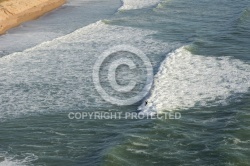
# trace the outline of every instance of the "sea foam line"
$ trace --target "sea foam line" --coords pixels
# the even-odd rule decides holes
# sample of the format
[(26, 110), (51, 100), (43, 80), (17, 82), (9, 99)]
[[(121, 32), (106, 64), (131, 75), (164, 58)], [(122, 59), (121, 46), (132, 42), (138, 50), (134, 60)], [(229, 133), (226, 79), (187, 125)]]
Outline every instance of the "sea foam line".
[(160, 0), (122, 0), (123, 4), (123, 6), (118, 9), (120, 10), (124, 10), (139, 9), (148, 7), (156, 5), (160, 3), (162, 1)]
[(22, 166), (31, 165), (32, 162), (38, 159), (38, 156), (35, 155), (30, 153), (23, 154), (26, 156), (22, 159), (14, 159), (18, 156), (9, 156), (6, 152), (5, 155), (2, 155), (0, 152), (0, 156), (4, 156), (4, 160), (2, 161), (0, 161), (0, 166)]
[(148, 104), (143, 103), (138, 109), (145, 113), (161, 112), (166, 110), (168, 111), (191, 108), (197, 106), (207, 107), (228, 104), (228, 99), (231, 97), (238, 96), (235, 94), (240, 94), (247, 93), (250, 86), (250, 65), (240, 60), (234, 59), (230, 57), (212, 57), (197, 55), (195, 55), (188, 51), (185, 47), (181, 47), (167, 56), (167, 57), (162, 63), (159, 70), (154, 79), (154, 84), (150, 94), (146, 100)]
[(40, 112), (60, 110), (75, 110), (87, 107), (109, 106), (97, 93), (94, 87), (93, 81), (91, 80), (92, 76), (93, 67), (96, 61), (104, 51), (114, 46), (126, 44), (133, 46), (141, 50), (151, 59), (156, 58), (153, 54), (162, 55), (173, 49), (171, 44), (166, 43), (153, 39), (152, 34), (157, 33), (154, 31), (106, 24), (101, 21), (95, 23), (79, 29), (72, 33), (38, 45), (25, 51), (11, 54), (0, 59), (0, 103), (1, 108), (0, 113), (0, 121), (19, 116)]

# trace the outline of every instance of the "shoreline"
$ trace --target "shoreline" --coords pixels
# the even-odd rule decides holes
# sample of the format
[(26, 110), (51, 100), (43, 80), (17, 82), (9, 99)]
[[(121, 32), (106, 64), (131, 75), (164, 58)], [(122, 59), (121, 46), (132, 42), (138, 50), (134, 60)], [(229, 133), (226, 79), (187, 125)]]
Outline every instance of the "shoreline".
[(35, 20), (33, 20), (23, 23), (19, 26), (8, 30), (5, 34), (0, 36), (0, 58), (7, 55), (11, 54), (15, 52), (20, 52), (33, 47), (44, 42), (49, 41), (54, 39), (68, 34), (76, 30), (89, 25), (96, 22), (100, 20), (107, 19), (111, 18), (113, 15), (121, 5), (120, 0), (110, 0), (100, 1), (100, 3), (91, 2), (87, 0), (75, 0), (73, 1), (68, 1), (62, 6), (56, 9), (51, 12), (47, 13)]
[(66, 1), (67, 0), (33, 0), (33, 2), (32, 3), (26, 0), (6, 0), (8, 1), (4, 1), (0, 2), (0, 36), (10, 29), (20, 25), (21, 24), (28, 21), (36, 19), (45, 14), (63, 5)]

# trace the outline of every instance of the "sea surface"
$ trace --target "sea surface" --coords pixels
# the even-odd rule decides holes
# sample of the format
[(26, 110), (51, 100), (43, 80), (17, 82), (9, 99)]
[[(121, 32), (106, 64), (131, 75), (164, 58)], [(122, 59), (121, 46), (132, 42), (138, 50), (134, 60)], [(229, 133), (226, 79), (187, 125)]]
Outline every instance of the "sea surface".
[[(0, 156), (4, 157), (4, 161), (0, 162), (0, 166), (107, 166), (192, 166), (196, 165), (213, 166), (245, 166), (250, 165), (250, 6), (250, 0), (101, 0), (69, 0), (69, 2), (58, 9), (36, 20), (24, 24), (11, 30), (6, 34), (0, 37)], [(128, 51), (119, 51), (114, 53), (105, 60), (100, 69), (100, 84), (110, 96), (121, 99), (125, 99), (135, 95), (145, 89), (149, 92), (140, 100), (128, 105), (116, 104), (109, 102), (108, 98), (99, 93), (95, 83), (94, 66), (104, 53), (118, 47), (125, 47)], [(121, 86), (125, 86), (132, 80), (138, 83), (129, 93), (118, 93), (109, 85), (111, 77), (107, 75), (109, 65), (125, 57), (131, 58), (139, 69), (136, 73), (125, 65), (117, 69), (117, 83)], [(89, 116), (71, 119), (68, 113), (85, 115), (92, 112), (105, 113), (140, 113), (140, 115), (150, 115), (149, 118), (138, 118), (94, 119)], [(152, 66), (154, 80), (149, 88), (143, 89), (147, 70), (142, 61), (134, 51), (134, 49), (148, 58)], [(177, 119), (165, 118), (151, 118), (166, 113), (180, 113), (182, 117)]]

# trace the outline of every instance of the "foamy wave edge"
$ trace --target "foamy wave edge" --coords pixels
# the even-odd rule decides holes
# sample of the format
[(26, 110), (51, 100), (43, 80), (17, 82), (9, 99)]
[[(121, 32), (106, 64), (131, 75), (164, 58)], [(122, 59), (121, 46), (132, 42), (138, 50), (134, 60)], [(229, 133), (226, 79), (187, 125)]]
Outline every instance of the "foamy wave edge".
[(119, 10), (125, 10), (140, 9), (145, 8), (159, 4), (162, 1), (160, 0), (122, 0), (123, 5), (117, 10), (121, 11)]
[(168, 55), (161, 65), (158, 72), (155, 76), (153, 86), (149, 95), (138, 109), (143, 113), (149, 114), (160, 113), (164, 111), (183, 110), (195, 107), (208, 107), (222, 105), (226, 105), (230, 103), (230, 98), (235, 101), (235, 97), (248, 92), (250, 85), (250, 65), (240, 60), (229, 57), (219, 57), (195, 55), (188, 51), (188, 46), (183, 46)]
[(4, 160), (2, 161), (0, 161), (0, 166), (23, 166), (30, 165), (31, 162), (36, 160), (39, 158), (35, 155), (30, 153), (25, 154), (26, 157), (25, 158), (21, 160), (19, 159), (15, 159), (15, 156), (10, 156), (6, 154), (5, 155), (1, 154), (0, 155), (0, 156), (4, 156)]
[[(162, 55), (177, 47), (172, 43), (166, 43), (153, 39), (151, 35), (156, 33), (155, 31), (105, 24), (102, 20), (79, 29), (69, 34), (40, 44), (36, 46), (23, 51), (7, 55), (0, 59), (0, 77), (4, 82), (2, 91), (7, 91), (10, 93), (0, 93), (0, 99), (8, 99), (1, 103), (0, 122), (10, 119), (34, 114), (51, 112), (55, 110), (67, 110), (76, 109), (82, 107), (94, 107), (106, 105), (109, 106), (101, 97), (96, 94), (95, 88), (88, 88), (94, 85), (87, 79), (92, 77), (92, 66), (102, 52), (114, 46), (127, 44), (135, 47), (143, 51), (149, 57), (155, 54)], [(72, 80), (72, 76), (76, 76), (77, 80), (70, 84), (65, 84), (65, 82)], [(89, 98), (92, 98), (95, 102), (90, 101)], [(60, 65), (56, 64), (60, 60)], [(81, 106), (75, 107), (81, 103)], [(7, 75), (4, 73), (11, 73)]]

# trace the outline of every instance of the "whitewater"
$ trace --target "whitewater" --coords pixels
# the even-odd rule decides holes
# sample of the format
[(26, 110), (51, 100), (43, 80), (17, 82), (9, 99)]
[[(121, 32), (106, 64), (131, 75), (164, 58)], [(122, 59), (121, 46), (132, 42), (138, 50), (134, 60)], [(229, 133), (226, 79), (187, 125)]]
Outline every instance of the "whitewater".
[[(246, 147), (249, 142), (248, 131), (249, 133), (249, 105), (250, 67), (248, 55), (249, 13), (248, 0), (230, 4), (225, 0), (219, 3), (190, 1), (148, 0), (97, 1), (81, 1), (75, 0), (68, 3), (58, 10), (59, 15), (65, 11), (72, 12), (66, 20), (80, 20), (71, 22), (73, 29), (68, 23), (62, 24), (56, 13), (47, 16), (59, 21), (58, 25), (50, 20), (47, 22), (50, 27), (38, 29), (39, 33), (28, 31), (29, 24), (39, 28), (39, 19), (14, 30), (2, 38), (0, 65), (0, 122), (2, 126), (0, 133), (0, 156), (5, 156), (5, 161), (0, 162), (0, 166), (49, 165), (56, 163), (60, 165), (163, 165), (167, 163), (174, 165), (214, 165), (214, 161), (223, 165), (234, 163), (243, 165), (249, 161), (248, 157), (249, 151)], [(123, 107), (113, 105), (104, 100), (101, 95), (97, 92), (92, 79), (93, 67), (102, 53), (109, 49), (119, 45), (129, 45), (142, 51), (149, 59), (152, 64), (154, 72), (153, 84), (146, 97), (134, 105)], [(184, 116), (178, 121), (165, 120), (111, 121), (71, 121), (66, 117), (69, 111), (97, 111), (112, 112), (120, 111), (129, 112), (138, 112), (148, 114), (159, 114), (169, 111), (178, 111)], [(120, 80), (130, 78), (131, 74), (126, 67)], [(141, 84), (145, 76), (142, 74), (133, 79)], [(92, 14), (81, 13), (88, 4)], [(58, 28), (64, 25), (66, 30)], [(46, 17), (40, 19), (42, 23)], [(105, 77), (103, 81), (109, 80)]]

